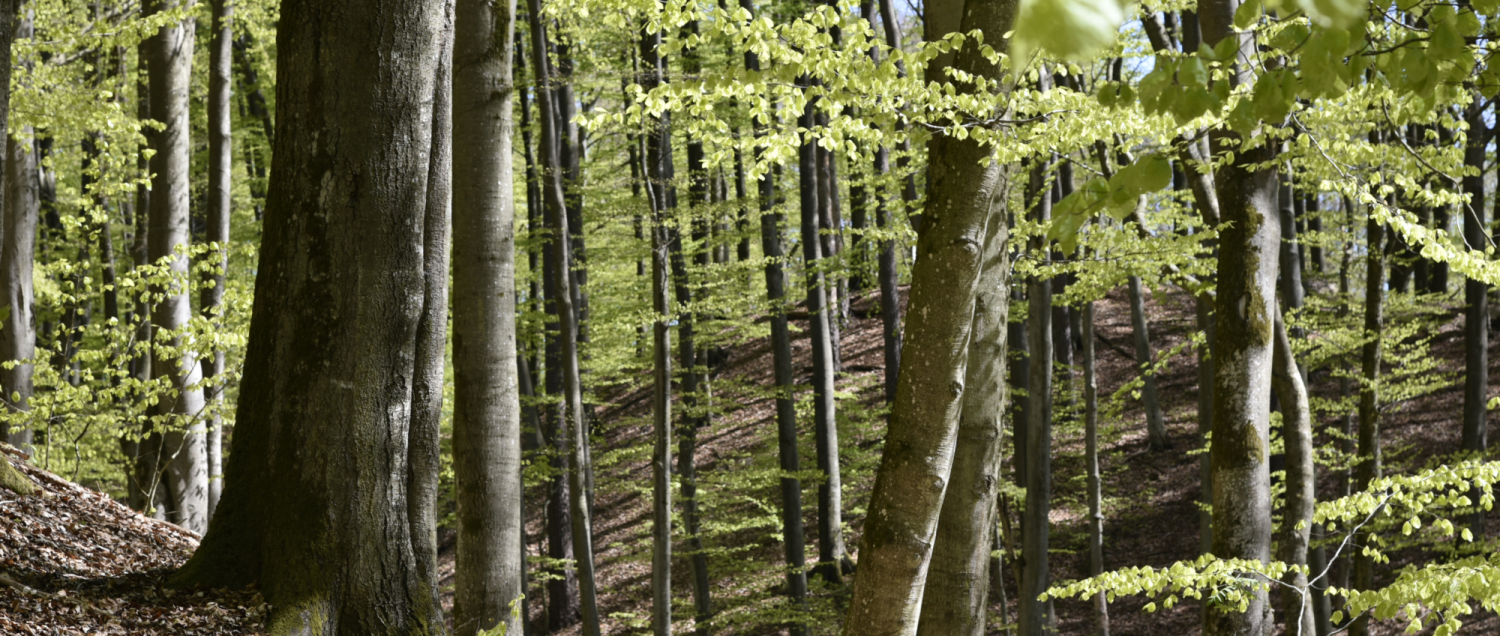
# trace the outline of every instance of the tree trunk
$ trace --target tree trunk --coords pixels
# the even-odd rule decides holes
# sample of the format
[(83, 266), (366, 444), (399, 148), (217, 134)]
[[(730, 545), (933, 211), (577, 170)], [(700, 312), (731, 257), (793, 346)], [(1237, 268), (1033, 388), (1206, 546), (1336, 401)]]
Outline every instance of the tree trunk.
[[(233, 0), (211, 0), (212, 12), (210, 52), (210, 80), (208, 105), (209, 171), (207, 225), (204, 240), (214, 245), (206, 256), (211, 259), (214, 267), (200, 293), (200, 312), (210, 320), (221, 319), (230, 235), (232, 170), (232, 136), (230, 116)], [(222, 446), (223, 436), (221, 410), (225, 391), (221, 384), (209, 384), (207, 402), (214, 403), (206, 418), (208, 475), (207, 516), (212, 519), (222, 492)], [(205, 381), (216, 377), (224, 372), (225, 356), (224, 351), (214, 351), (202, 363)]]
[[(1461, 451), (1484, 455), (1487, 447), (1488, 411), (1489, 288), (1481, 281), (1466, 278), (1464, 287), (1466, 303), (1464, 339), (1465, 359), (1464, 405), (1461, 433)], [(1465, 150), (1465, 166), (1473, 169), (1474, 174), (1463, 177), (1463, 191), (1470, 199), (1463, 209), (1465, 242), (1474, 249), (1489, 244), (1486, 232), (1484, 169), (1486, 162), (1486, 149), (1490, 136), (1483, 117), (1482, 100), (1476, 100), (1465, 113), (1469, 126)], [(1477, 512), (1466, 519), (1475, 536), (1483, 536), (1484, 513)], [(1472, 494), (1471, 499), (1478, 501)]]
[[(985, 636), (990, 580), (988, 573), (996, 523), (996, 495), (1001, 466), (1002, 425), (1008, 403), (1004, 373), (1007, 359), (1007, 326), (1011, 264), (1007, 250), (1008, 233), (1006, 214), (991, 213), (988, 219), (967, 354), (963, 396), (950, 477), (941, 509), (917, 632), (919, 636)], [(1003, 200), (992, 205), (1004, 206)]]
[[(762, 252), (766, 259), (765, 276), (770, 318), (779, 465), (782, 508), (781, 515), (787, 594), (794, 611), (805, 611), (808, 587), (805, 569), (805, 546), (800, 479), (796, 476), (801, 469), (794, 395), (795, 380), (789, 323), (786, 311), (786, 256), (782, 242), (783, 215), (777, 211), (776, 173), (767, 171), (757, 181), (757, 193), (760, 212)], [(744, 63), (748, 71), (761, 71), (759, 56), (752, 50), (745, 50)], [(754, 16), (755, 0), (739, 0), (741, 9)], [(791, 627), (792, 636), (802, 636), (806, 626), (795, 622)], [(755, 136), (759, 139), (765, 136), (765, 125), (756, 121)], [(755, 160), (760, 163), (762, 150), (757, 145)]]
[[(1029, 400), (1024, 448), (1027, 466), (1022, 478), (1026, 493), (1021, 525), (1023, 574), (1019, 594), (1019, 633), (1023, 636), (1039, 636), (1056, 632), (1056, 622), (1051, 601), (1038, 600), (1050, 585), (1049, 551), (1051, 478), (1052, 392), (1053, 335), (1051, 327), (1052, 290), (1048, 281), (1033, 277), (1028, 283), (1029, 384), (1027, 388)], [(1031, 222), (1045, 224), (1050, 220), (1051, 200), (1047, 195), (1048, 161), (1040, 158), (1032, 168), (1025, 200), (1033, 206), (1029, 212)], [(1049, 254), (1045, 238), (1033, 238), (1027, 251), (1037, 258), (1048, 260)], [(1050, 76), (1045, 71), (1040, 74), (1040, 91), (1050, 88)]]
[[(571, 471), (567, 471), (573, 549), (577, 572), (584, 636), (599, 636), (600, 626), (597, 600), (588, 488), (586, 484), (588, 436), (584, 417), (578, 347), (578, 314), (575, 309), (574, 280), (569, 274), (572, 270), (572, 255), (567, 208), (564, 196), (563, 167), (558, 157), (560, 142), (557, 113), (551, 100), (541, 99), (541, 160), (546, 180), (542, 189), (546, 200), (547, 224), (553, 238), (553, 274), (548, 283), (556, 303), (559, 326), (559, 353), (563, 400), (558, 416), (561, 420), (560, 432), (571, 432)], [(545, 35), (540, 26), (540, 0), (528, 0), (537, 94), (545, 94), (549, 77)]]
[[(907, 347), (882, 459), (872, 494), (862, 543), (860, 567), (844, 629), (848, 636), (911, 635), (917, 629), (927, 570), (957, 441), (975, 299), (981, 272), (986, 230), (994, 211), (1000, 169), (989, 160), (990, 150), (971, 139), (938, 138), (932, 156), (932, 183), (914, 270)], [(997, 2), (972, 4), (964, 17), (964, 29), (981, 31), (995, 43), (1010, 29), (1018, 3)], [(960, 70), (994, 81), (1004, 71), (989, 63), (974, 46), (962, 51), (956, 64)], [(1007, 296), (1002, 288), (995, 297)]]
[[(1367, 222), (1367, 256), (1363, 336), (1369, 340), (1362, 345), (1361, 366), (1361, 378), (1358, 409), (1357, 458), (1354, 473), (1355, 491), (1365, 490), (1373, 480), (1380, 478), (1382, 471), (1382, 454), (1379, 433), (1380, 418), (1378, 386), (1380, 371), (1384, 314), (1385, 272), (1385, 246), (1387, 240), (1385, 228), (1371, 216)], [(1373, 590), (1373, 559), (1356, 550), (1353, 555), (1352, 587), (1356, 590)], [(1349, 629), (1350, 636), (1364, 636), (1368, 634), (1369, 614), (1365, 613), (1354, 620)], [(1354, 540), (1362, 544), (1366, 535), (1362, 533)]]
[(521, 428), (517, 374), (513, 172), (512, 168), (514, 1), (459, 0), (456, 7), (453, 64), (453, 299), (453, 457), (456, 487), (458, 531), (455, 573), (454, 630), (459, 636), (467, 636), (505, 625), (508, 634), (523, 629), (521, 614), (509, 610), (523, 596), (523, 565), (517, 547), (523, 542)]
[(384, 3), (378, 12), (357, 0), (291, 0), (282, 4), (278, 65), (278, 103), (295, 116), (281, 117), (248, 348), (223, 500), (211, 529), (174, 583), (218, 587), (258, 585), (272, 609), (267, 634), (429, 634), (443, 631), (430, 518), (438, 466), (425, 448), (434, 445), (432, 371), (442, 369), (442, 350), (429, 344), (447, 320), (440, 275), (446, 267), (448, 55), (452, 32), (451, 4), (411, 0)]
[[(1215, 378), (1211, 456), (1212, 468), (1214, 555), (1224, 559), (1237, 558), (1270, 561), (1271, 505), (1269, 474), (1269, 406), (1278, 252), (1280, 233), (1276, 207), (1277, 185), (1275, 167), (1255, 167), (1273, 159), (1274, 148), (1264, 147), (1237, 154), (1234, 162), (1220, 167), (1216, 180), (1220, 217), (1228, 226), (1220, 232), (1214, 340), (1212, 344)], [(1251, 592), (1247, 611), (1210, 604), (1205, 620), (1205, 636), (1262, 636), (1274, 627), (1265, 591)], [(1253, 55), (1253, 39), (1232, 29), (1232, 17), (1238, 3), (1228, 0), (1207, 0), (1199, 5), (1200, 27), (1205, 45), (1214, 46), (1227, 37), (1238, 38), (1241, 55)], [(1238, 84), (1254, 82), (1253, 69), (1241, 64), (1234, 77)], [(1239, 143), (1233, 132), (1220, 132), (1215, 142), (1220, 148)]]
[[(1087, 479), (1089, 520), (1089, 576), (1099, 576), (1104, 570), (1102, 549), (1104, 516), (1102, 512), (1101, 480), (1098, 459), (1098, 408), (1094, 333), (1095, 327), (1093, 302), (1088, 302), (1082, 307), (1081, 328), (1084, 386), (1085, 416), (1085, 458)], [(1093, 636), (1109, 636), (1110, 630), (1107, 596), (1101, 591), (1093, 598), (1094, 614)]]
[[(152, 328), (168, 332), (157, 337), (152, 368), (152, 379), (168, 381), (177, 394), (175, 399), (163, 400), (157, 407), (157, 415), (166, 417), (162, 453), (167, 456), (166, 485), (171, 498), (170, 520), (191, 531), (202, 534), (208, 525), (208, 469), (206, 453), (206, 426), (201, 418), (205, 400), (201, 389), (202, 369), (189, 341), (175, 332), (185, 327), (191, 318), (187, 254), (183, 251), (189, 242), (191, 129), (189, 105), (195, 21), (188, 19), (164, 26), (145, 42), (153, 118), (164, 125), (161, 130), (147, 129), (146, 135), (155, 153), (151, 158), (152, 188), (149, 217), (148, 259), (155, 264), (167, 259), (173, 280), (151, 292), (160, 299), (152, 309)], [(181, 6), (177, 0), (153, 0), (145, 6), (151, 15)], [(169, 353), (180, 348), (190, 349), (181, 353)]]
[[(0, 385), (3, 389), (3, 399), (13, 413), (29, 411), (32, 392), (32, 360), (35, 355), (33, 268), (38, 218), (38, 206), (35, 151), (29, 147), (32, 143), (30, 126), (7, 138), (7, 153), (5, 168), (3, 243), (0, 247), (0, 300), (6, 307), (0, 325), (0, 360), (18, 362), (13, 368), (0, 367)], [(32, 438), (32, 426), (9, 427), (6, 437), (9, 444), (30, 452)], [(0, 28), (8, 39), (13, 32), (8, 28)], [(4, 73), (8, 76), (10, 67), (6, 64)]]
[[(824, 477), (818, 488), (818, 523), (819, 563), (813, 573), (833, 585), (842, 585), (846, 557), (842, 534), (841, 484), (839, 472), (835, 392), (835, 360), (832, 343), (831, 314), (826, 295), (827, 279), (822, 270), (823, 260), (820, 217), (821, 197), (817, 143), (809, 136), (803, 139), (799, 157), (801, 235), (807, 282), (806, 288), (813, 369), (815, 447), (818, 467)], [(809, 103), (799, 120), (799, 125), (806, 130), (815, 126), (815, 103)]]
[(1286, 462), (1285, 475), (1285, 496), (1279, 532), (1277, 557), (1282, 563), (1300, 567), (1285, 574), (1281, 580), (1287, 587), (1279, 589), (1287, 633), (1296, 636), (1314, 636), (1313, 598), (1308, 586), (1308, 577), (1300, 568), (1308, 565), (1308, 550), (1315, 503), (1315, 475), (1312, 418), (1305, 384), (1294, 357), (1286, 327), (1278, 313), (1275, 324), (1272, 383), (1280, 401)]
[(1170, 444), (1164, 422), (1155, 373), (1151, 366), (1155, 363), (1150, 347), (1149, 324), (1144, 305), (1144, 294), (1140, 277), (1132, 275), (1129, 279), (1128, 295), (1133, 333), (1133, 341), (1137, 367), (1143, 376), (1142, 396), (1147, 418), (1148, 446), (1154, 450), (1161, 450), (1169, 448)]

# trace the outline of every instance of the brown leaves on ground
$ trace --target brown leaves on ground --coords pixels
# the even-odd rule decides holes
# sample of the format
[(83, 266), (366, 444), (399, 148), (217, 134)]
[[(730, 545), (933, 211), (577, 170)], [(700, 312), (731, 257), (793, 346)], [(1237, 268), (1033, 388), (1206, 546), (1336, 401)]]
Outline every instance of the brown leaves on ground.
[(260, 635), (267, 607), (257, 592), (218, 590), (188, 591), (167, 589), (163, 584), (165, 577), (181, 565), (198, 545), (197, 536), (170, 524), (142, 516), (99, 492), (93, 491), (21, 462), (13, 449), (4, 449), (16, 457), (0, 460), (9, 461), (38, 489), (34, 495), (20, 496), (9, 490), (0, 490), (0, 634), (31, 635), (115, 634), (210, 635)]

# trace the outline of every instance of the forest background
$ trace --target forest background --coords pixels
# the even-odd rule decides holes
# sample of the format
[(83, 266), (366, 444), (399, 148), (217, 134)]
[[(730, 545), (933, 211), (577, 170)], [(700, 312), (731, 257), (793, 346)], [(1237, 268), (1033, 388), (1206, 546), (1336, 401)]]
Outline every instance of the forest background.
[[(457, 630), (492, 625), (525, 589), (525, 630), (755, 632), (888, 633), (852, 618), (866, 609), (934, 635), (1006, 627), (1033, 635), (1058, 626), (1107, 632), (1109, 600), (1143, 594), (1149, 611), (1203, 598), (1208, 633), (1368, 631), (1372, 618), (1449, 630), (1500, 602), (1488, 447), (1490, 298), (1500, 278), (1494, 255), (1495, 2), (1144, 2), (1123, 7), (1111, 1), (757, 2), (533, 1), (521, 6), (459, 2), (453, 58), (453, 285), (440, 262), (443, 315), (451, 292), (454, 321), (436, 334), (442, 369), (435, 400), (435, 526), (458, 536)], [(201, 534), (215, 516), (240, 405), (264, 235), (292, 231), (265, 225), (281, 111), (280, 7), (277, 2), (131, 3), (36, 0), (15, 4), (0, 276), (3, 427), (32, 462)], [(484, 153), (515, 185), (499, 195), (515, 216), (496, 236), (514, 236), (513, 274), (510, 346), (485, 343), (514, 364), (506, 394), (518, 432), (502, 442), (464, 427), (486, 408), (464, 402), (464, 302), (479, 288), (464, 280), (463, 169)], [(1147, 453), (1199, 464), (1196, 524), (1204, 559), (1105, 573), (1104, 527), (1144, 493), (1101, 486), (1141, 427)], [(466, 153), (463, 39), (469, 5), (481, 6), (503, 54), (483, 58), (504, 71), (512, 143)], [(1435, 423), (1460, 431), (1453, 448), (1382, 447), (1381, 418), (1462, 383), (1462, 405)], [(1130, 328), (1131, 379), (1098, 395), (1094, 304), (1113, 295)], [(502, 587), (465, 578), (465, 553), (504, 525), (518, 538), (513, 560), (489, 554)], [(885, 559), (870, 539), (872, 510), (893, 520), (896, 544), (934, 546), (920, 568)], [(1173, 413), (1158, 378), (1192, 368), (1196, 407)], [(1087, 578), (1049, 571), (1049, 539), (1089, 553)], [(642, 607), (645, 573), (609, 591), (593, 580), (596, 549), (603, 567), (650, 573), (653, 605)], [(1168, 343), (1152, 336), (1150, 304), (1178, 306), (1166, 319), (1192, 322)], [(927, 489), (900, 468), (902, 456), (965, 488)], [(1461, 366), (1434, 354), (1435, 339), (1462, 328)], [(524, 490), (488, 491), (490, 470), (524, 474)], [(1071, 623), (1042, 595), (1091, 599)], [(1054, 461), (1083, 474), (1053, 475)]]

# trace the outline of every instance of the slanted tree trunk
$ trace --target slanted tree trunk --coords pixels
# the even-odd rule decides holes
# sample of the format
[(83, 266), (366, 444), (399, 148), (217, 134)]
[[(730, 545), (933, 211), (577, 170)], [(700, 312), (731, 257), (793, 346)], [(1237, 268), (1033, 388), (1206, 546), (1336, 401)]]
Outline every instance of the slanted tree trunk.
[(1171, 447), (1164, 421), (1155, 373), (1150, 367), (1154, 364), (1154, 357), (1150, 347), (1149, 324), (1145, 311), (1142, 281), (1139, 276), (1130, 276), (1128, 283), (1128, 295), (1133, 333), (1133, 341), (1137, 367), (1143, 376), (1142, 398), (1147, 418), (1148, 446), (1155, 450), (1161, 450)]
[(1005, 203), (997, 201), (989, 218), (969, 340), (962, 402), (951, 473), (943, 501), (925, 589), (917, 634), (921, 636), (985, 636), (988, 611), (991, 553), (996, 522), (996, 493), (1000, 477), (1002, 428), (1008, 398), (1004, 374), (1007, 360), (1007, 320), (1009, 313), (1010, 261), (1006, 243), (1009, 235), (1006, 215), (998, 211)]
[[(1276, 169), (1258, 166), (1273, 159), (1274, 148), (1265, 147), (1236, 154), (1235, 162), (1221, 166), (1216, 177), (1219, 214), (1227, 226), (1219, 235), (1215, 334), (1212, 344), (1215, 379), (1211, 454), (1213, 503), (1213, 553), (1220, 558), (1270, 561), (1271, 507), (1269, 472), (1269, 411), (1279, 229)], [(1246, 611), (1210, 604), (1205, 619), (1205, 636), (1263, 636), (1273, 627), (1265, 591), (1252, 593)], [(1227, 37), (1239, 39), (1239, 50), (1245, 55), (1253, 54), (1253, 39), (1231, 28), (1237, 3), (1232, 0), (1206, 0), (1199, 5), (1200, 27), (1205, 45), (1214, 46)], [(1233, 79), (1240, 85), (1254, 81), (1254, 71), (1240, 64)], [(1221, 147), (1239, 142), (1233, 132), (1221, 132), (1215, 142)]]
[[(1386, 231), (1372, 215), (1366, 223), (1367, 251), (1364, 319), (1363, 325), (1365, 341), (1361, 353), (1361, 377), (1358, 407), (1357, 456), (1354, 472), (1354, 490), (1359, 491), (1366, 490), (1372, 481), (1382, 476), (1382, 453), (1379, 432), (1380, 421), (1378, 385), (1382, 352), (1381, 341), (1383, 333), (1386, 256), (1384, 248), (1387, 241)], [(1353, 552), (1352, 588), (1356, 590), (1373, 590), (1374, 563), (1372, 558), (1357, 550)], [(1357, 617), (1348, 628), (1350, 636), (1366, 636), (1368, 632), (1369, 613)], [(1354, 540), (1361, 544), (1366, 535), (1362, 533)]]
[[(843, 632), (850, 636), (911, 635), (917, 627), (931, 552), (957, 441), (975, 303), (981, 271), (987, 226), (993, 216), (1000, 169), (990, 159), (990, 150), (971, 139), (960, 140), (945, 136), (937, 139), (931, 165), (932, 181), (914, 272), (902, 372), (862, 540), (860, 567)], [(1018, 2), (971, 3), (964, 15), (964, 30), (981, 30), (989, 41), (998, 41), (1010, 29)], [(957, 69), (994, 81), (1004, 71), (988, 62), (976, 47), (966, 47), (958, 57)], [(1005, 298), (1006, 290), (1001, 290), (994, 297)], [(959, 91), (972, 91), (966, 84)]]
[[(1465, 328), (1464, 332), (1465, 372), (1463, 417), (1461, 432), (1461, 451), (1483, 455), (1487, 448), (1488, 408), (1489, 289), (1481, 280), (1465, 279)], [(1463, 190), (1470, 200), (1462, 207), (1464, 221), (1463, 230), (1466, 243), (1475, 249), (1488, 244), (1484, 176), (1486, 150), (1490, 137), (1483, 116), (1482, 100), (1476, 99), (1465, 113), (1469, 126), (1465, 149), (1465, 166), (1472, 168), (1474, 174), (1463, 177)], [(1476, 513), (1469, 516), (1467, 521), (1475, 536), (1483, 536), (1484, 513)]]
[(517, 375), (513, 170), (512, 166), (514, 1), (459, 0), (456, 5), (453, 65), (453, 204), (452, 208), (453, 298), (453, 454), (456, 488), (458, 531), (455, 573), (454, 633), (467, 636), (505, 625), (509, 634), (523, 629), (521, 616), (511, 614), (511, 605), (523, 596), (524, 567), (517, 547), (523, 543), (521, 427)]
[[(1277, 560), (1289, 565), (1304, 567), (1308, 565), (1308, 550), (1315, 503), (1315, 473), (1312, 419), (1306, 386), (1291, 349), (1291, 342), (1285, 325), (1279, 314), (1275, 317), (1275, 338), (1273, 360), (1272, 382), (1281, 406), (1283, 438), (1285, 442), (1285, 496), (1278, 538)], [(1308, 576), (1298, 567), (1283, 575), (1282, 582), (1289, 587), (1279, 588), (1286, 632), (1294, 636), (1314, 636), (1313, 596), (1308, 588)]]
[[(600, 617), (598, 612), (588, 488), (586, 482), (588, 437), (584, 415), (578, 349), (579, 322), (575, 304), (574, 278), (568, 274), (572, 271), (572, 255), (567, 208), (564, 196), (564, 173), (558, 154), (560, 143), (559, 119), (553, 101), (542, 98), (540, 118), (542, 126), (541, 157), (545, 181), (542, 190), (546, 201), (547, 225), (553, 237), (552, 274), (548, 282), (557, 306), (559, 358), (561, 375), (562, 403), (558, 416), (561, 420), (559, 433), (570, 433), (572, 470), (568, 472), (569, 504), (573, 549), (577, 572), (583, 633), (587, 636), (600, 636)], [(540, 0), (528, 0), (532, 46), (538, 95), (545, 94), (549, 76), (546, 37), (540, 26)]]
[[(794, 395), (795, 381), (789, 323), (786, 311), (786, 255), (782, 241), (783, 215), (777, 211), (776, 173), (767, 171), (757, 181), (757, 195), (760, 212), (762, 252), (766, 259), (765, 276), (770, 318), (776, 417), (782, 510), (781, 514), (787, 593), (794, 610), (805, 610), (808, 587), (805, 566), (805, 546), (800, 479), (796, 476), (801, 469)], [(752, 50), (745, 50), (744, 63), (748, 71), (761, 71), (759, 56)], [(755, 0), (739, 0), (741, 9), (754, 15)], [(792, 636), (801, 636), (806, 630), (800, 622), (791, 626)], [(765, 135), (765, 125), (756, 121), (755, 134), (759, 139)], [(757, 146), (755, 160), (760, 162), (762, 150)]]
[[(230, 234), (232, 170), (233, 161), (230, 107), (231, 95), (231, 80), (233, 0), (211, 0), (212, 13), (210, 51), (210, 74), (208, 103), (209, 169), (207, 224), (204, 240), (214, 245), (206, 256), (212, 261), (214, 268), (204, 282), (206, 286), (200, 292), (200, 312), (210, 320), (221, 319)], [(222, 447), (223, 437), (221, 409), (224, 401), (223, 385), (210, 385), (205, 401), (215, 404), (206, 417), (207, 433), (206, 444), (208, 471), (207, 516), (213, 516), (222, 492)], [(223, 351), (213, 351), (202, 363), (204, 380), (219, 376), (224, 371), (225, 355)]]
[[(148, 259), (155, 264), (167, 259), (173, 280), (151, 291), (161, 299), (152, 308), (152, 329), (168, 332), (157, 336), (152, 367), (152, 379), (167, 379), (177, 396), (158, 403), (157, 415), (168, 416), (162, 435), (162, 452), (166, 466), (166, 486), (171, 499), (170, 519), (192, 532), (203, 533), (208, 523), (208, 465), (206, 453), (206, 426), (201, 417), (205, 404), (201, 388), (202, 370), (196, 354), (190, 352), (168, 353), (191, 345), (182, 335), (171, 333), (186, 326), (191, 317), (188, 255), (182, 251), (189, 244), (191, 128), (189, 105), (195, 21), (188, 19), (165, 25), (145, 42), (153, 116), (164, 128), (147, 130), (146, 135), (155, 153), (151, 158), (152, 188), (149, 216)], [(180, 0), (151, 0), (144, 6), (151, 15), (181, 6)]]
[(207, 536), (173, 583), (222, 587), (256, 584), (273, 609), (266, 626), (267, 634), (429, 634), (443, 632), (432, 527), (437, 466), (430, 454), (436, 444), (432, 373), (442, 371), (442, 349), (429, 344), (446, 322), (446, 299), (439, 293), (446, 268), (448, 56), (453, 22), (451, 3), (410, 0), (382, 3), (379, 10), (360, 0), (290, 0), (281, 4), (277, 103), (293, 114), (280, 120), (249, 342), (223, 500)]

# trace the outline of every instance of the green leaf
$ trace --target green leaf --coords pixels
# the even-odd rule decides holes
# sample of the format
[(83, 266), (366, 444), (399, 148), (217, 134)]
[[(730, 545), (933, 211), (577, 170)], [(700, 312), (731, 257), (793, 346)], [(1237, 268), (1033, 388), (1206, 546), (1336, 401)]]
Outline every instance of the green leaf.
[(1318, 26), (1344, 28), (1351, 26), (1360, 21), (1365, 16), (1366, 4), (1365, 0), (1298, 0), (1297, 6), (1307, 13), (1310, 20)]
[(1022, 0), (1022, 5), (1014, 29), (1013, 54), (1024, 62), (1035, 49), (1045, 49), (1057, 57), (1068, 60), (1085, 61), (1095, 58), (1114, 44), (1125, 18), (1124, 12), (1117, 0)]
[[(1239, 30), (1244, 30), (1248, 28), (1257, 21), (1261, 14), (1262, 5), (1261, 0), (1247, 0), (1236, 9), (1233, 22), (1234, 27)], [(1231, 37), (1227, 39), (1235, 39)]]

